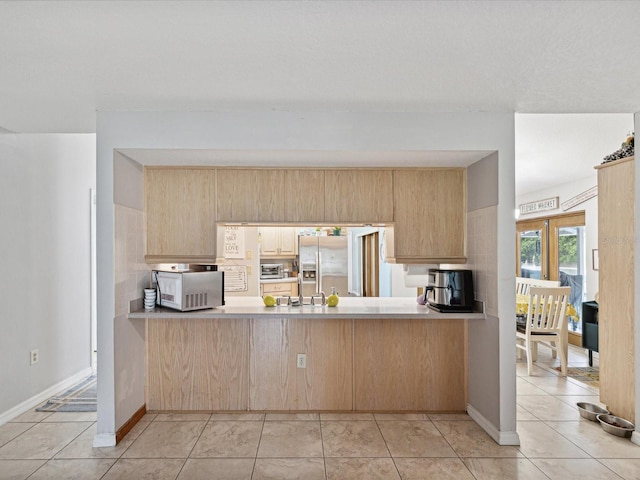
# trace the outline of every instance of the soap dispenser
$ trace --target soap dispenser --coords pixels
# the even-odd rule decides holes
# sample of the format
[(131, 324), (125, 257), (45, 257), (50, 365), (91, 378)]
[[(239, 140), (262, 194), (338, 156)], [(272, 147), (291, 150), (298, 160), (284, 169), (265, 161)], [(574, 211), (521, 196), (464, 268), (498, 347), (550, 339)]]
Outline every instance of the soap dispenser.
[(327, 305), (330, 307), (334, 307), (338, 305), (339, 301), (339, 297), (335, 287), (331, 287), (331, 294), (328, 296), (327, 301)]

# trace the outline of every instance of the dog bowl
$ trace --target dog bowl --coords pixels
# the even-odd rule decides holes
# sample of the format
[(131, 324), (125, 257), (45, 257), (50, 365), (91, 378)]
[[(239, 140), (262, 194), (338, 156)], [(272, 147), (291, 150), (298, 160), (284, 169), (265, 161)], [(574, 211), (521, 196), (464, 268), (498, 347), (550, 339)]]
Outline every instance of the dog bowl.
[(611, 413), (608, 410), (597, 405), (585, 402), (579, 402), (576, 404), (582, 417), (594, 422), (597, 421), (597, 414), (607, 414)]
[(608, 414), (598, 414), (597, 418), (603, 428), (607, 433), (626, 438), (631, 437), (632, 433), (635, 429), (634, 424), (626, 420), (616, 416)]

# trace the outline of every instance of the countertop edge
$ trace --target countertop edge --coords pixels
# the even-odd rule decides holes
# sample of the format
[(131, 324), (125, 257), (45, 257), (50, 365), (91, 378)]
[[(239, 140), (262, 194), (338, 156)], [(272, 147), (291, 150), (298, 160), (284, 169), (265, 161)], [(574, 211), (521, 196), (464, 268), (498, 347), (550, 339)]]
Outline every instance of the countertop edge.
[(142, 310), (135, 311), (128, 314), (128, 319), (204, 319), (227, 318), (298, 318), (357, 319), (415, 319), (434, 320), (449, 319), (472, 320), (485, 320), (487, 316), (483, 313), (443, 313), (430, 309), (422, 312), (382, 311), (377, 312), (367, 311), (360, 311), (356, 308), (351, 307), (342, 311), (327, 311), (332, 307), (314, 307), (317, 311), (301, 311), (295, 308), (283, 308), (275, 307), (271, 310), (264, 306), (264, 311), (256, 311), (250, 308), (245, 311), (238, 311), (236, 306), (233, 311), (225, 311), (218, 309), (212, 309), (186, 312), (176, 311), (164, 308), (150, 311)]

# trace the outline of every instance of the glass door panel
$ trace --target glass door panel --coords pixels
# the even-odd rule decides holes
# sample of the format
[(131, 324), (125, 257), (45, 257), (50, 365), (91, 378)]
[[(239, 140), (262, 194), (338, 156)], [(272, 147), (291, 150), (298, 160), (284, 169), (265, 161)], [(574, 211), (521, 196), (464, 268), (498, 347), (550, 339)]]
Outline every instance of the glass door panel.
[(582, 330), (580, 319), (583, 301), (586, 297), (586, 267), (585, 226), (559, 226), (554, 229), (556, 233), (557, 251), (557, 278), (562, 286), (571, 286), (571, 293), (569, 299), (571, 306), (568, 313), (569, 325), (569, 331), (580, 335)]
[(541, 259), (542, 251), (542, 230), (529, 230), (527, 231), (519, 232), (520, 248), (519, 247), (519, 259), (520, 277), (541, 279), (542, 265)]

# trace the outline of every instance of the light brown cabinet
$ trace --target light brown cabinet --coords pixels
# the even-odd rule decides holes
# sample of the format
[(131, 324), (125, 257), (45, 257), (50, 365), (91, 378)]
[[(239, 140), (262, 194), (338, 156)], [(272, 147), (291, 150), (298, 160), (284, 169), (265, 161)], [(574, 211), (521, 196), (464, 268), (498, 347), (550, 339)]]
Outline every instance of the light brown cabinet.
[(147, 357), (147, 390), (146, 409), (151, 410), (201, 410), (205, 411), (226, 410), (246, 410), (248, 406), (248, 346), (249, 324), (247, 319), (204, 319), (200, 318), (170, 319), (147, 319), (146, 329)]
[(294, 227), (261, 227), (258, 229), (260, 242), (260, 251), (261, 257), (294, 257), (297, 253), (298, 249), (297, 240), (297, 229)]
[(630, 157), (598, 166), (598, 230), (599, 278), (599, 352), (600, 378), (600, 400), (613, 414), (635, 422), (634, 313), (635, 292), (634, 285), (634, 250), (635, 246), (634, 219), (634, 199), (635, 157)]
[(144, 178), (145, 206), (147, 229), (146, 259), (148, 263), (158, 263), (178, 261), (191, 262), (214, 262), (216, 258), (216, 172), (212, 169), (202, 169), (145, 167)]
[(285, 296), (298, 297), (298, 284), (295, 282), (281, 282), (279, 283), (261, 283), (261, 295), (263, 296), (268, 294), (272, 295), (276, 297), (280, 296), (284, 297)]
[[(467, 403), (467, 323), (464, 319), (338, 318), (307, 318), (263, 316), (251, 318), (150, 318), (146, 320), (147, 410), (171, 410), (328, 411), (423, 411), (442, 412), (465, 411)], [(306, 354), (306, 368), (297, 368), (297, 354)]]
[(457, 319), (428, 321), (395, 318), (391, 319), (380, 319), (354, 320), (354, 410), (395, 411), (405, 411), (418, 410), (439, 411), (449, 410), (462, 411), (466, 409), (466, 321)]
[(464, 168), (453, 168), (437, 169), (394, 170), (393, 175), (393, 211), (394, 227), (386, 229), (386, 250), (387, 260), (396, 263), (464, 263), (466, 259), (465, 248), (466, 226), (466, 177)]
[(360, 169), (356, 170), (325, 170), (325, 189), (324, 193), (325, 215), (325, 222), (338, 225), (345, 223), (382, 223), (394, 221), (393, 196), (393, 175), (391, 170), (375, 170)]
[[(352, 322), (347, 319), (317, 319), (260, 318), (252, 320), (250, 344), (250, 372), (249, 376), (250, 410), (352, 410)], [(296, 358), (298, 353), (306, 353), (306, 368), (296, 368)]]
[(276, 169), (217, 169), (217, 220), (223, 222), (250, 222), (254, 223), (285, 222), (285, 196), (282, 181), (285, 171)]
[(286, 199), (286, 220), (289, 222), (305, 222), (312, 223), (323, 222), (325, 218), (325, 172), (322, 170), (308, 169), (294, 169), (286, 171), (284, 188)]

